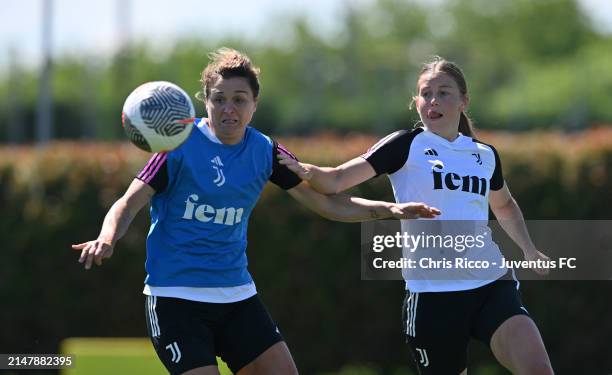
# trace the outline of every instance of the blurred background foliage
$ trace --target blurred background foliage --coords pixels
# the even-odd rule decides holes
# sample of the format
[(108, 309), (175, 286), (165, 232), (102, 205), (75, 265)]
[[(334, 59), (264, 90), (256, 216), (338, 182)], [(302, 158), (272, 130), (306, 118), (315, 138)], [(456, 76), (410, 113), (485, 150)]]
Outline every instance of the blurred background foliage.
[[(121, 196), (132, 179), (150, 156), (127, 143), (63, 142), (44, 147), (8, 146), (0, 149), (0, 206), (5, 214), (0, 216), (3, 249), (0, 276), (0, 295), (5, 302), (0, 310), (0, 321), (5, 322), (0, 339), (0, 353), (58, 353), (60, 341), (68, 337), (145, 336), (143, 285), (146, 236), (150, 219), (145, 209), (137, 216), (126, 236), (117, 243), (114, 258), (86, 273), (77, 261), (78, 255), (69, 245), (97, 237), (102, 219), (112, 203)], [(249, 266), (262, 297), (281, 329), (303, 374), (382, 375), (410, 375), (412, 363), (400, 329), (403, 282), (360, 281), (360, 225), (324, 221), (270, 183), (251, 216), (249, 228)], [(505, 178), (528, 219), (607, 219), (612, 209), (612, 200), (606, 199), (612, 187), (612, 128), (599, 128), (571, 134), (544, 131), (521, 134), (481, 131), (478, 137), (497, 146), (503, 163)], [(604, 344), (612, 334), (609, 308), (610, 282), (523, 281), (521, 288), (525, 304), (542, 332), (557, 374), (608, 374), (612, 368), (612, 358)], [(323, 165), (334, 165), (360, 154), (377, 140), (377, 136), (325, 134), (305, 137), (282, 137), (278, 140), (304, 159)], [(470, 347), (470, 372), (479, 375), (506, 374), (483, 345), (475, 342)], [(352, 193), (372, 198), (390, 200), (394, 198), (386, 177), (377, 178), (361, 186)]]
[[(65, 55), (54, 61), (53, 92), (55, 137), (63, 139), (114, 139), (122, 137), (119, 118), (124, 98), (139, 84), (153, 80), (168, 80), (178, 83), (190, 93), (199, 91), (199, 73), (208, 62), (206, 54), (224, 44), (247, 52), (262, 69), (262, 94), (254, 124), (263, 131), (276, 134), (306, 134), (328, 129), (340, 132), (363, 131), (381, 134), (409, 126), (418, 118), (408, 107), (420, 65), (436, 54), (458, 62), (466, 72), (471, 100), (471, 114), (480, 128), (522, 130), (536, 128), (575, 130), (612, 121), (612, 68), (612, 35), (599, 32), (574, 0), (524, 0), (493, 2), (481, 0), (449, 0), (432, 4), (414, 0), (377, 0), (360, 7), (347, 5), (343, 18), (338, 19), (342, 32), (332, 40), (322, 37), (304, 19), (296, 18), (271, 27), (285, 36), (279, 43), (246, 43), (240, 40), (209, 41), (198, 39), (179, 40), (167, 51), (150, 42), (132, 42), (108, 60), (86, 55)], [(25, 142), (32, 140), (37, 96), (37, 71), (22, 68), (16, 61), (6, 75), (0, 78), (0, 91), (6, 98), (0, 108), (0, 141)], [(203, 115), (201, 102), (197, 111)]]

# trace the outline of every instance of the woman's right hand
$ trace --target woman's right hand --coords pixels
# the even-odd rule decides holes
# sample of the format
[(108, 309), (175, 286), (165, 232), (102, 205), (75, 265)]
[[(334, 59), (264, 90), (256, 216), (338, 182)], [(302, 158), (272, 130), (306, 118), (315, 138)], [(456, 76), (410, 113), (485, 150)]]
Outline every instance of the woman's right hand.
[(84, 263), (85, 270), (89, 270), (94, 262), (97, 266), (102, 266), (102, 260), (109, 258), (113, 255), (113, 251), (114, 245), (109, 241), (103, 238), (98, 238), (98, 239), (78, 244), (73, 244), (72, 247), (75, 250), (80, 250), (81, 254), (79, 259), (79, 263)]
[(285, 166), (303, 180), (308, 181), (312, 178), (313, 174), (311, 169), (312, 165), (300, 162), (296, 160), (290, 156), (284, 153), (278, 153), (277, 157), (278, 157), (280, 164)]

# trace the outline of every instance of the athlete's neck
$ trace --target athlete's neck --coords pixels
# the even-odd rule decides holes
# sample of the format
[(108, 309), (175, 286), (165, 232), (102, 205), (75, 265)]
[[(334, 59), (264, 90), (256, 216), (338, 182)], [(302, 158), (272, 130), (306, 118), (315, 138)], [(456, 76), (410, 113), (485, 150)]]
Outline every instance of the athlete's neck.
[(451, 129), (434, 129), (424, 124), (423, 123), (424, 128), (429, 131), (449, 141), (449, 142), (453, 142), (459, 135), (458, 130), (457, 128)]
[(222, 144), (227, 145), (235, 145), (240, 143), (244, 137), (245, 131), (246, 133), (246, 128), (238, 129), (233, 131), (229, 134), (225, 134), (227, 133), (222, 131), (218, 131), (211, 124), (209, 119), (206, 124), (211, 134), (215, 136)]
[(223, 137), (218, 134), (216, 134), (217, 138), (221, 141), (222, 144), (227, 145), (234, 145), (239, 144), (242, 140), (244, 136), (244, 130), (240, 136), (232, 137)]

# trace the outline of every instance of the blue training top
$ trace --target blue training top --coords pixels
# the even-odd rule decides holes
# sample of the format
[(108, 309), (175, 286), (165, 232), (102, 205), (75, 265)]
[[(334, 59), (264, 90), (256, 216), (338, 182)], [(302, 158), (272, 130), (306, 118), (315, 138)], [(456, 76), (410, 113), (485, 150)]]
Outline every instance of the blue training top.
[(146, 284), (153, 286), (226, 287), (243, 285), (251, 282), (252, 278), (247, 269), (246, 238), (249, 217), (267, 181), (270, 180), (284, 189), (289, 189), (300, 183), (299, 177), (278, 162), (276, 154), (282, 152), (293, 156), (283, 147), (252, 127), (247, 127), (242, 141), (234, 146), (218, 143), (205, 134), (209, 131), (202, 119), (196, 119), (196, 127), (184, 143), (173, 151), (155, 154), (137, 177), (154, 188), (156, 192), (151, 201), (151, 225), (147, 239)]

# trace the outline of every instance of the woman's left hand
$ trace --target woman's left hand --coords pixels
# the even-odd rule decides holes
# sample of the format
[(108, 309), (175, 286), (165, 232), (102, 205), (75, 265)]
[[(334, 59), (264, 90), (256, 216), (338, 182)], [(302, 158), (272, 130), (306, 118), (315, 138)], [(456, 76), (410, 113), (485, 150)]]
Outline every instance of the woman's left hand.
[[(525, 260), (530, 261), (539, 261), (545, 265), (550, 262), (550, 258), (541, 252), (534, 248), (533, 250), (525, 254)], [(532, 270), (540, 275), (544, 276), (549, 273), (549, 267), (537, 267)]]

